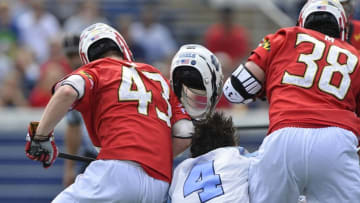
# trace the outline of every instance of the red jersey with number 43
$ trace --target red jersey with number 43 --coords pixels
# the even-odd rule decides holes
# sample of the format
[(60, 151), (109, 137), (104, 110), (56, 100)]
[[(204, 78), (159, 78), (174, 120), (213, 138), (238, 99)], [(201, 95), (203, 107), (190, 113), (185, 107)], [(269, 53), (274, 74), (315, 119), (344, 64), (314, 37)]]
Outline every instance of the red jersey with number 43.
[(163, 77), (157, 69), (149, 65), (137, 63), (133, 63), (107, 58), (103, 58), (95, 61), (84, 66), (73, 73), (81, 75), (84, 79), (86, 84), (84, 96), (73, 107), (81, 112), (92, 141), (95, 146), (102, 147), (97, 158), (97, 159), (128, 160), (134, 161), (140, 163), (144, 169), (150, 176), (167, 182), (171, 182), (172, 166), (172, 157), (171, 126), (177, 121), (183, 119), (190, 119), (170, 87), (168, 80)]
[(358, 55), (357, 51), (349, 44), (327, 36), (315, 31), (298, 27), (292, 27), (290, 28), (280, 29), (277, 33), (266, 36), (262, 42), (249, 58), (249, 61), (253, 61), (263, 69), (265, 73), (265, 85), (266, 95), (270, 104), (269, 115), (270, 121), (269, 132), (284, 127), (316, 127), (335, 126), (350, 130), (358, 136), (360, 135), (360, 121), (355, 112), (359, 104), (360, 90), (360, 71)]

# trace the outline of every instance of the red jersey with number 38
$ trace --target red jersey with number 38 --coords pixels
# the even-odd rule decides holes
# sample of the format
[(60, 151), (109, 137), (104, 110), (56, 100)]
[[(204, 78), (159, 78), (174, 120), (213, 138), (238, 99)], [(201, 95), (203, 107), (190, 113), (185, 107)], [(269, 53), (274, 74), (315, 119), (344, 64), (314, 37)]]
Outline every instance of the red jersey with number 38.
[(355, 112), (359, 105), (360, 89), (360, 70), (357, 50), (350, 45), (341, 41), (327, 36), (315, 31), (298, 27), (293, 27), (289, 28), (281, 29), (275, 34), (268, 35), (248, 59), (254, 62), (263, 69), (266, 75), (264, 86), (265, 86), (266, 94), (270, 104), (269, 115), (270, 121), (269, 132), (284, 127), (315, 127), (336, 126), (353, 131), (358, 137), (360, 134), (360, 121)]
[(101, 149), (97, 159), (128, 160), (138, 162), (150, 176), (168, 182), (171, 180), (172, 167), (172, 155), (171, 126), (177, 121), (181, 119), (190, 119), (170, 87), (168, 80), (163, 77), (157, 69), (149, 65), (137, 63), (133, 63), (107, 58), (103, 58), (95, 61), (84, 66), (73, 73), (81, 75), (86, 84), (84, 96), (73, 107), (81, 112), (91, 139), (94, 145), (101, 147)]

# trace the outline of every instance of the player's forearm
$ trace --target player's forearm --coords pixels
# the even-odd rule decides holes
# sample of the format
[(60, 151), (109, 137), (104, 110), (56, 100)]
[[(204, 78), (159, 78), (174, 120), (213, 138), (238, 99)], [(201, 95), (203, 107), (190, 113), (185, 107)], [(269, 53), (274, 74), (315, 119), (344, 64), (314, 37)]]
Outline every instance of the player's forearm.
[[(58, 122), (64, 117), (71, 105), (76, 101), (78, 94), (71, 86), (65, 85), (58, 88), (54, 95), (49, 102), (45, 109), (37, 129), (36, 135), (43, 136), (45, 136), (49, 134), (55, 127)], [(38, 137), (39, 140), (42, 137)]]
[(265, 72), (255, 63), (251, 61), (248, 61), (246, 64), (247, 69), (260, 81), (263, 82), (265, 78)]

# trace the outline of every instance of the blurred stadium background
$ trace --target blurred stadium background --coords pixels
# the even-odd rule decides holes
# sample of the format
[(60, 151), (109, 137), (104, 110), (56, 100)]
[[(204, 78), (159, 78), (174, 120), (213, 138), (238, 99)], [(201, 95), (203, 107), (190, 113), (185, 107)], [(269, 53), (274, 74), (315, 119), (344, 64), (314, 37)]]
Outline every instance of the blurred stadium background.
[[(25, 135), (29, 121), (39, 120), (44, 107), (51, 95), (50, 90), (53, 83), (71, 71), (62, 47), (63, 37), (70, 34), (79, 34), (84, 27), (96, 22), (106, 22), (119, 29), (126, 39), (134, 53), (136, 60), (152, 64), (157, 67), (167, 76), (169, 75), (169, 62), (174, 53), (183, 43), (200, 43), (217, 53), (223, 65), (225, 77), (242, 61), (246, 59), (251, 49), (255, 48), (264, 36), (280, 28), (295, 25), (299, 10), (304, 2), (304, 0), (115, 0), (0, 0), (0, 172), (0, 202), (48, 202), (62, 190), (63, 160), (59, 157), (53, 167), (45, 170), (38, 164), (27, 159), (24, 153)], [(266, 133), (268, 121), (266, 102), (258, 101), (248, 106), (242, 105), (233, 106), (222, 100), (217, 108), (232, 116), (240, 137), (240, 144), (253, 152), (259, 145)], [(233, 22), (235, 28), (233, 45), (224, 48), (217, 44), (219, 28), (213, 28), (221, 19), (220, 14), (228, 14), (234, 14), (224, 20)], [(56, 141), (62, 152), (65, 122), (62, 121), (55, 131)], [(358, 18), (358, 3), (354, 17)], [(254, 129), (250, 126), (261, 126)], [(236, 49), (236, 41), (240, 43)], [(232, 53), (235, 49), (240, 51)]]

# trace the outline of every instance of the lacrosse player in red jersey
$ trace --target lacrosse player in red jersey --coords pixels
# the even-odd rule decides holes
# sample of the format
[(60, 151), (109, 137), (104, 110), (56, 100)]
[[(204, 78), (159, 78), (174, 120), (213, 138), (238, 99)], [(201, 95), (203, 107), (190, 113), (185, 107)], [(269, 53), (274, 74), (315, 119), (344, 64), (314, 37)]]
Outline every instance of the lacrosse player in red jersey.
[(31, 123), (27, 137), (26, 154), (31, 159), (41, 161), (45, 167), (51, 166), (57, 155), (57, 149), (54, 142), (53, 129), (70, 108), (76, 109), (81, 113), (94, 146), (101, 148), (96, 160), (91, 163), (83, 174), (77, 176), (75, 182), (58, 195), (52, 202), (152, 202), (156, 203), (166, 201), (168, 188), (172, 177), (172, 158), (189, 146), (193, 127), (192, 121), (173, 92), (167, 79), (162, 76), (159, 70), (147, 64), (133, 62), (132, 54), (122, 36), (115, 29), (105, 24), (97, 23), (85, 29), (80, 36), (79, 54), (84, 65), (57, 83), (54, 87), (55, 93), (47, 106), (39, 123)]
[(359, 105), (360, 87), (360, 68), (357, 50), (349, 44), (344, 42), (347, 35), (347, 19), (343, 8), (337, 0), (309, 0), (304, 6), (299, 17), (298, 26), (281, 29), (274, 34), (267, 35), (259, 46), (254, 50), (246, 63), (238, 67), (226, 81), (223, 89), (225, 97), (230, 101), (236, 103), (249, 103), (256, 97), (265, 94), (269, 102), (269, 134), (264, 140), (258, 151), (258, 156), (251, 161), (249, 172), (249, 184), (250, 202), (255, 203), (265, 202), (278, 203), (296, 202), (300, 194), (305, 194), (308, 202), (339, 203), (352, 202), (360, 200), (360, 171), (356, 148), (359, 142), (360, 130), (360, 119), (355, 112)]

